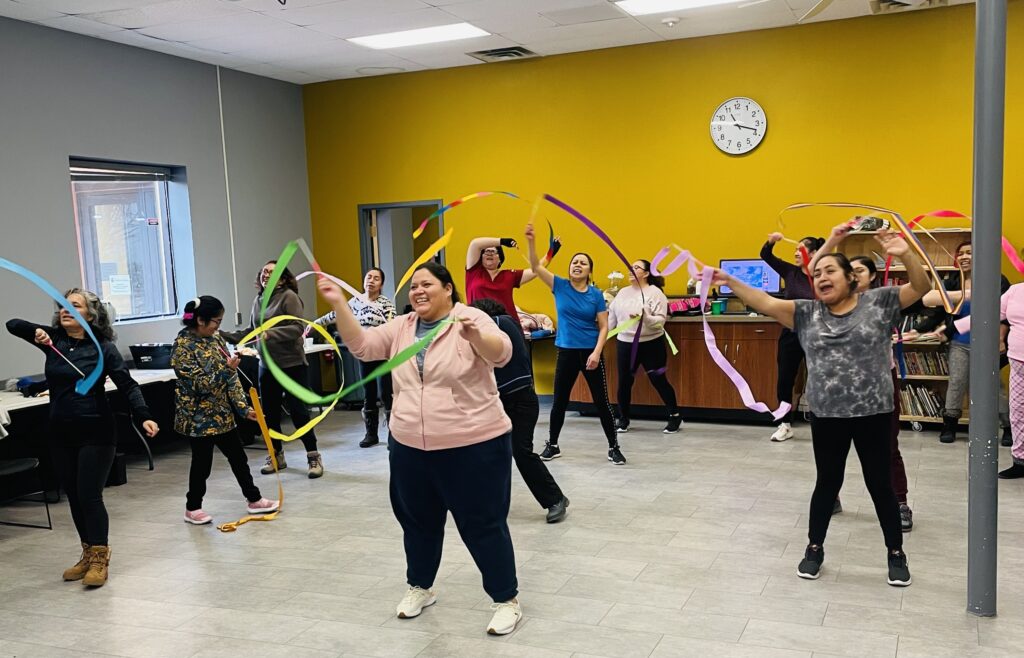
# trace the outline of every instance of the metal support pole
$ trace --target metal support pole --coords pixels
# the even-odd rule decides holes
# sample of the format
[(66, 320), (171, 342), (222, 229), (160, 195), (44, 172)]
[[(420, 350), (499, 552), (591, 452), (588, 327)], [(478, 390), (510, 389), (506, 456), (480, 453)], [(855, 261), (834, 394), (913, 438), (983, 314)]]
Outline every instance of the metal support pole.
[(998, 455), (997, 433), (999, 382), (998, 350), (1003, 172), (1006, 30), (1007, 0), (977, 0), (975, 54), (973, 225), (973, 256), (971, 316), (969, 467), (968, 546), (968, 576), (967, 611), (978, 616), (995, 616), (997, 603)]

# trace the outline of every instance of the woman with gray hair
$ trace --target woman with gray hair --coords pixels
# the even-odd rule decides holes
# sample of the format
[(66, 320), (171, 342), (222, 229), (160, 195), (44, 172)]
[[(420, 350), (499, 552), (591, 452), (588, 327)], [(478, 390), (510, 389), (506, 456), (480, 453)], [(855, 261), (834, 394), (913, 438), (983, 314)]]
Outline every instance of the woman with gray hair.
[[(67, 496), (73, 519), (81, 540), (83, 552), (78, 563), (63, 572), (64, 580), (82, 580), (86, 586), (101, 587), (107, 580), (110, 551), (108, 540), (109, 518), (103, 502), (103, 490), (116, 452), (116, 423), (104, 390), (107, 376), (128, 399), (134, 418), (150, 438), (160, 430), (114, 342), (115, 337), (107, 309), (93, 292), (73, 287), (64, 296), (88, 323), (99, 341), (99, 351), (76, 319), (62, 307), (57, 310), (50, 327), (16, 319), (9, 320), (6, 327), (10, 333), (35, 345), (45, 354), (45, 374), (50, 393), (48, 443), (56, 473)], [(75, 384), (96, 367), (101, 352), (104, 362), (103, 375), (85, 395), (75, 392)]]

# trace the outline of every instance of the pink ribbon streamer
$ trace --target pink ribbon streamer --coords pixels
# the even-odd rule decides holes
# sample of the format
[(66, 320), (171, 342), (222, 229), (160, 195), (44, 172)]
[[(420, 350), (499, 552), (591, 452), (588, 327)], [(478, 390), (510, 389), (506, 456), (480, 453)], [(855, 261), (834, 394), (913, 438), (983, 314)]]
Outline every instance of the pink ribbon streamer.
[(1024, 261), (1019, 257), (1018, 252), (1009, 240), (1004, 235), (1001, 240), (1003, 251), (1012, 265), (1019, 273), (1024, 274)]
[(667, 276), (678, 270), (685, 264), (692, 278), (700, 276), (702, 282), (700, 300), (700, 306), (704, 332), (705, 345), (712, 359), (737, 390), (744, 405), (755, 412), (770, 413), (775, 420), (779, 420), (791, 410), (791, 404), (783, 401), (774, 412), (764, 403), (756, 400), (749, 385), (743, 377), (718, 348), (716, 339), (708, 321), (705, 309), (707, 298), (714, 272), (713, 268), (705, 266), (699, 272), (696, 260), (689, 251), (676, 247), (681, 252), (662, 270), (658, 266), (671, 251), (671, 247), (665, 246), (651, 260), (651, 272), (657, 276)]

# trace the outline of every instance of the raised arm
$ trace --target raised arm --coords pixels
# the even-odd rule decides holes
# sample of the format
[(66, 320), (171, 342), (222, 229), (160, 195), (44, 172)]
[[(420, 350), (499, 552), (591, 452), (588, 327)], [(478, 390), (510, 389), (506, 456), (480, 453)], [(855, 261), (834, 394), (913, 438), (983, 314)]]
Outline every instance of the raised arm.
[(910, 306), (923, 297), (930, 291), (931, 285), (926, 271), (917, 255), (910, 248), (908, 244), (901, 234), (887, 229), (883, 229), (876, 235), (876, 239), (885, 250), (885, 254), (900, 259), (907, 271), (909, 282), (900, 287), (899, 293), (901, 309)]
[(344, 293), (339, 286), (326, 278), (320, 278), (317, 283), (318, 291), (323, 299), (331, 305), (335, 314), (335, 326), (343, 342), (358, 359), (365, 361), (374, 361), (387, 359), (394, 336), (395, 326), (398, 320), (392, 320), (381, 326), (363, 329), (346, 302)]
[(472, 240), (467, 248), (466, 261), (466, 270), (471, 269), (480, 261), (482, 249), (501, 246), (501, 239), (492, 237), (480, 237)]
[(9, 333), (31, 344), (44, 351), (49, 344), (49, 335), (52, 331), (51, 327), (40, 325), (19, 319), (12, 319), (7, 321), (6, 326)]
[(794, 325), (795, 303), (791, 300), (784, 300), (775, 298), (760, 290), (752, 288), (744, 283), (716, 268), (712, 282), (715, 285), (727, 285), (743, 303), (757, 312), (771, 317), (787, 328), (793, 329)]
[(834, 227), (825, 243), (818, 249), (808, 265), (807, 272), (813, 272), (817, 262), (823, 256), (834, 253), (837, 248), (848, 235), (852, 228), (850, 223), (844, 223)]
[(776, 232), (769, 235), (767, 241), (762, 247), (760, 254), (760, 258), (764, 261), (783, 278), (792, 270), (797, 268), (792, 263), (786, 262), (774, 255), (773, 250), (774, 245), (779, 241), (783, 239), (783, 234)]
[[(923, 295), (922, 302), (926, 307), (940, 307), (943, 305), (941, 293), (938, 289), (930, 290)], [(947, 291), (947, 294), (953, 303), (958, 303), (964, 295), (963, 291)], [(966, 299), (970, 300), (970, 294), (968, 291)]]
[(527, 253), (530, 263), (532, 272), (550, 288), (553, 288), (554, 282), (554, 276), (541, 262), (536, 252), (535, 236), (534, 229), (532, 224), (527, 224), (525, 234), (527, 241)]

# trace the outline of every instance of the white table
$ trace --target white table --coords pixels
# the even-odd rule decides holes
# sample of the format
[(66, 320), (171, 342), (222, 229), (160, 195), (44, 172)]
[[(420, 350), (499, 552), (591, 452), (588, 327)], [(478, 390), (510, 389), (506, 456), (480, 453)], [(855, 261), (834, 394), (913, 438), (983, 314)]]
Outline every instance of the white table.
[[(1, 391), (0, 396), (0, 408), (8, 412), (33, 407), (47, 405), (50, 400), (49, 396), (24, 397), (18, 392)], [(153, 383), (172, 381), (177, 379), (173, 369), (131, 369), (130, 373), (132, 377), (140, 386)], [(107, 392), (115, 391), (116, 387), (112, 381), (107, 379), (104, 387)]]

